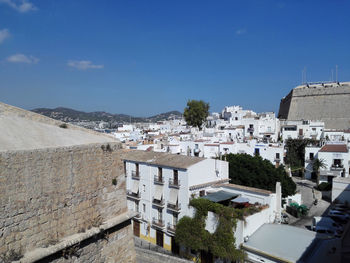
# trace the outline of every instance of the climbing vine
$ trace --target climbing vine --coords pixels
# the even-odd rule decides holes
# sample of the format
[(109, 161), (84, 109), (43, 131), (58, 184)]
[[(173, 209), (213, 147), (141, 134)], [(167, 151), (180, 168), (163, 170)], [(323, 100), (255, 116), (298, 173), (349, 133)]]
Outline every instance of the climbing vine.
[[(215, 256), (224, 259), (228, 259), (232, 261), (241, 260), (244, 256), (243, 252), (235, 247), (235, 239), (233, 229), (236, 228), (237, 219), (243, 219), (246, 212), (242, 209), (235, 209), (231, 207), (227, 207), (217, 203), (212, 202), (206, 199), (200, 198), (190, 200), (190, 205), (196, 209), (195, 217), (191, 218), (186, 216), (180, 219), (176, 227), (176, 233), (175, 238), (176, 242), (190, 249), (197, 251), (203, 250), (205, 251), (209, 251)], [(218, 217), (218, 224), (215, 232), (212, 234), (205, 230), (205, 221), (208, 215), (208, 211), (215, 213)]]

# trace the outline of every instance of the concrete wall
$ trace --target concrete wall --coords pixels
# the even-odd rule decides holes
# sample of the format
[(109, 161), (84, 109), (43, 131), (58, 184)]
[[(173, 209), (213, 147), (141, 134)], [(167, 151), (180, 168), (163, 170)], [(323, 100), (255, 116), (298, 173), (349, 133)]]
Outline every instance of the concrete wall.
[(350, 179), (348, 178), (336, 178), (333, 180), (332, 191), (332, 202), (336, 199), (341, 202), (343, 203), (347, 202), (350, 203)]
[[(92, 231), (101, 232), (97, 227), (103, 223), (112, 220), (127, 213), (126, 201), (125, 182), (120, 154), (120, 143), (110, 143), (110, 150), (103, 150), (100, 144), (22, 151), (9, 151), (0, 153), (0, 255), (12, 249), (26, 255), (40, 248), (46, 248), (69, 239), (74, 235), (81, 236)], [(132, 242), (131, 226), (129, 222), (120, 229), (114, 229), (109, 231), (111, 242), (104, 246), (104, 239), (95, 238), (96, 242), (89, 243), (82, 238), (79, 246), (80, 254), (94, 254), (95, 262), (125, 262), (134, 261), (135, 255)], [(74, 262), (93, 262), (78, 259)], [(117, 185), (112, 184), (112, 179), (116, 179)], [(113, 228), (118, 228), (117, 224), (113, 224)], [(127, 218), (119, 222), (126, 222)]]

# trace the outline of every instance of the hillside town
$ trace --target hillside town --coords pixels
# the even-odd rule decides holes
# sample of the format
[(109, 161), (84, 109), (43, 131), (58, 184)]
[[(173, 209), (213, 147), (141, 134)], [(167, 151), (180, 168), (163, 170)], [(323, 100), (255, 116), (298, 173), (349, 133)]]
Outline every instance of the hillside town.
[[(170, 256), (172, 262), (184, 260), (199, 260), (203, 262), (261, 262), (343, 262), (347, 259), (350, 234), (349, 195), (349, 162), (350, 130), (332, 129), (322, 119), (306, 120), (277, 119), (274, 112), (257, 113), (238, 106), (227, 106), (219, 113), (206, 113), (198, 126), (190, 125), (189, 112), (193, 105), (206, 105), (201, 101), (188, 101), (183, 118), (177, 119), (173, 118), (153, 123), (137, 123), (120, 125), (114, 132), (107, 133), (102, 129), (89, 130), (1, 103), (1, 134), (2, 204), (2, 241), (1, 245), (2, 261), (9, 262), (16, 259), (22, 262), (61, 262), (61, 256), (66, 259), (95, 257), (93, 261), (101, 262), (112, 258), (114, 249), (123, 250), (123, 261), (156, 262)], [(95, 237), (102, 247), (107, 234), (109, 242), (107, 254), (82, 242), (87, 238)], [(84, 184), (86, 174), (102, 182), (90, 184)], [(225, 239), (217, 243), (216, 236), (222, 231), (233, 243)], [(121, 247), (117, 241), (123, 231), (125, 241)], [(29, 216), (33, 209), (41, 209), (41, 214)], [(38, 175), (41, 179), (40, 190), (35, 182)], [(16, 178), (11, 178), (15, 168), (19, 171)], [(293, 247), (288, 253), (285, 246)], [(54, 254), (57, 260), (49, 260)], [(22, 181), (28, 182), (24, 189)], [(68, 168), (60, 165), (62, 161)], [(55, 178), (58, 173), (61, 179)]]
[(180, 1), (0, 0), (0, 263), (350, 263), (350, 80), (350, 70), (349, 47), (350, 2), (344, 1)]

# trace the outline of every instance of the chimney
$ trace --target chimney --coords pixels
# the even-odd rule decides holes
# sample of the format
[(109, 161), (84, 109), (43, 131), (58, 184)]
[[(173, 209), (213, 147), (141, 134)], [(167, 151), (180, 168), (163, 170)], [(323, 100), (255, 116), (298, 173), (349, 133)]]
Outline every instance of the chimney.
[(276, 221), (279, 222), (281, 221), (281, 211), (282, 199), (281, 188), (281, 184), (280, 182), (276, 182)]

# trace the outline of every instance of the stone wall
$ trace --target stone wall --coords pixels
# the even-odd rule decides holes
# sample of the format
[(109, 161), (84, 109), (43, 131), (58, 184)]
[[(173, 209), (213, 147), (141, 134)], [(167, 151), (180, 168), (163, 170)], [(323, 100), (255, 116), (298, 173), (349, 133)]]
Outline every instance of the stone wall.
[[(96, 235), (88, 235), (97, 242), (86, 243), (86, 241), (79, 242), (79, 247), (73, 248), (79, 250), (81, 255), (93, 255), (104, 257), (93, 261), (85, 261), (84, 257), (74, 259), (74, 262), (106, 262), (107, 257), (109, 262), (129, 262), (135, 260), (130, 221), (125, 220), (120, 222), (127, 222), (120, 230), (116, 224), (112, 225), (113, 231), (106, 228), (102, 231), (99, 227), (104, 223), (127, 213), (125, 178), (123, 174), (123, 166), (120, 156), (122, 152), (119, 142), (107, 144), (92, 144), (79, 146), (23, 151), (9, 151), (0, 153), (0, 256), (12, 250), (27, 255), (33, 251), (44, 250), (70, 239), (73, 235), (80, 236), (95, 230)], [(60, 263), (63, 259), (55, 259)], [(58, 255), (63, 255), (61, 250)], [(108, 241), (105, 235), (109, 236)]]
[(287, 120), (320, 120), (325, 122), (325, 128), (330, 129), (350, 129), (350, 117), (348, 113), (350, 110), (350, 85), (346, 84), (339, 84), (341, 85), (326, 86), (328, 85), (320, 86), (321, 85), (313, 86), (303, 86), (293, 89), (291, 101), (289, 96), (282, 100), (280, 106), (280, 111), (279, 116), (284, 117), (287, 112)]

